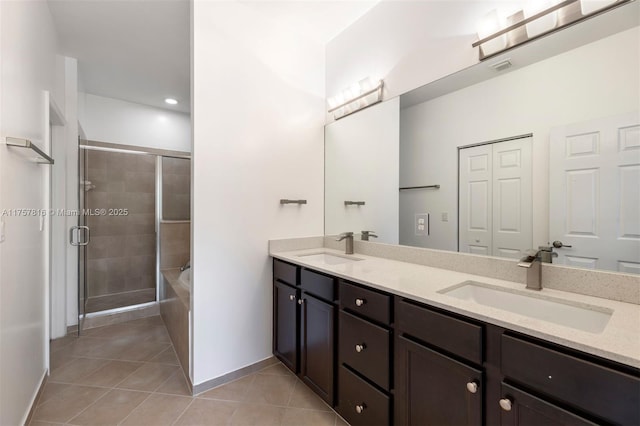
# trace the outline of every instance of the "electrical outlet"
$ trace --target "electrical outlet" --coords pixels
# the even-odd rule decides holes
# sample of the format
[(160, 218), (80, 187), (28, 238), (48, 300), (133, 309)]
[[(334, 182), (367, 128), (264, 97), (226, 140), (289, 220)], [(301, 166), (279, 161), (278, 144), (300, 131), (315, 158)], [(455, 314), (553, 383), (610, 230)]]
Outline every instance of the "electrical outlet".
[(443, 212), (441, 216), (442, 223), (443, 222), (448, 222), (448, 214), (447, 212)]
[(415, 214), (414, 231), (416, 236), (429, 236), (429, 213), (423, 213), (421, 214)]
[(4, 219), (0, 219), (0, 243), (4, 242), (6, 238), (5, 233), (5, 223)]

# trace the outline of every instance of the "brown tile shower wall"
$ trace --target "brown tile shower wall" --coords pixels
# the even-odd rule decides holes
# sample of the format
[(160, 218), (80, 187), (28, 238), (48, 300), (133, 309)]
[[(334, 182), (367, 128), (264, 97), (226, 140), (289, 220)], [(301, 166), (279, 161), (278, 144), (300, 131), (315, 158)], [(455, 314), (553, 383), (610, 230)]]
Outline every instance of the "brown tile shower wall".
[(176, 223), (170, 223), (162, 222), (160, 226), (160, 268), (163, 269), (177, 268), (183, 266), (190, 258), (190, 221)]
[(162, 170), (163, 202), (163, 213), (162, 218), (165, 220), (190, 220), (190, 189), (191, 167), (191, 161), (187, 159), (164, 157)]
[(155, 179), (156, 157), (151, 155), (142, 155), (90, 150), (88, 153), (87, 178), (94, 187), (86, 193), (86, 208), (91, 209), (128, 209), (128, 215), (111, 215), (89, 216), (87, 221), (91, 231), (91, 240), (87, 252), (87, 265), (88, 297), (152, 288), (156, 285), (155, 271), (156, 265), (155, 202)]

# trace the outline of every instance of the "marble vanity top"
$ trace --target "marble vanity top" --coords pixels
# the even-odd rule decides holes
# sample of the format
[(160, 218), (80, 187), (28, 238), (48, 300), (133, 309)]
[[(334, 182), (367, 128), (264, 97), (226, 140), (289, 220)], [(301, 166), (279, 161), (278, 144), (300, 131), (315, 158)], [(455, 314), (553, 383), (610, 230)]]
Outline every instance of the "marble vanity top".
[(557, 299), (587, 307), (592, 306), (614, 311), (604, 329), (600, 333), (587, 332), (491, 307), (468, 300), (459, 299), (438, 292), (466, 281), (474, 281), (513, 290), (524, 290), (524, 284), (492, 278), (355, 253), (353, 257), (358, 261), (333, 264), (319, 262), (317, 256), (305, 258), (308, 254), (325, 253), (337, 256), (344, 256), (344, 252), (326, 248), (287, 251), (273, 251), (269, 254), (276, 258), (407, 298), (539, 338), (634, 367), (640, 368), (640, 305), (545, 288), (539, 292), (535, 292), (535, 297)]

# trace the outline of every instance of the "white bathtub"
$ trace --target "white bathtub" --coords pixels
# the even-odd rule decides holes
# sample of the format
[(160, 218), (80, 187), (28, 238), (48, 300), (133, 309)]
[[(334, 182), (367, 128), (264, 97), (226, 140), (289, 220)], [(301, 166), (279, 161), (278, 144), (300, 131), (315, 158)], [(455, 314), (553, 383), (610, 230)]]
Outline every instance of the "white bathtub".
[(190, 291), (191, 287), (191, 268), (190, 268), (181, 272), (178, 279), (178, 283), (187, 290)]

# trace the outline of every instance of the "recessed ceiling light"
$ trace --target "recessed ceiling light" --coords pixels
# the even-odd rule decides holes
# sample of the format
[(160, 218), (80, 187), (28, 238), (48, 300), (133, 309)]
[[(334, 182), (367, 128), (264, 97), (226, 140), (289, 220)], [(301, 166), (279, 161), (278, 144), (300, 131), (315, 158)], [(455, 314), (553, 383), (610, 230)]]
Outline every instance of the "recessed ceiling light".
[(166, 98), (165, 101), (165, 103), (172, 105), (174, 105), (178, 104), (178, 101), (176, 99), (170, 98)]

